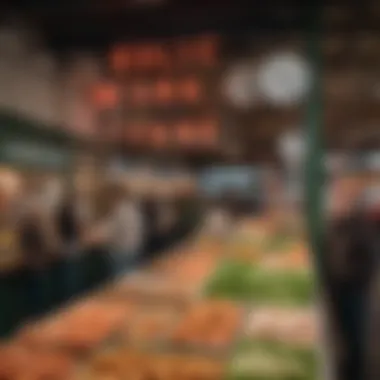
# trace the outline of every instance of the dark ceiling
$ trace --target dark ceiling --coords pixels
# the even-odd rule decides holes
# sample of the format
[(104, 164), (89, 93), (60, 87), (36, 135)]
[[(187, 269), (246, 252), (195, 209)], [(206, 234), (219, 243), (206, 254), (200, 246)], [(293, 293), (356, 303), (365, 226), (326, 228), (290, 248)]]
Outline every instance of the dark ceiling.
[[(147, 37), (186, 34), (207, 31), (212, 31), (232, 34), (241, 32), (299, 30), (306, 30), (315, 12), (313, 6), (318, 0), (301, 1), (297, 0), (139, 0), (2, 0), (0, 7), (0, 15), (7, 15), (13, 12), (24, 16), (39, 27), (48, 38), (49, 45), (57, 49), (63, 49), (74, 47), (104, 48), (112, 41)], [(365, 28), (379, 29), (379, 7), (375, 0), (358, 1), (352, 0), (330, 1), (320, 2), (324, 7), (323, 27), (325, 31), (332, 28), (347, 32)]]
[(235, 0), (191, 0), (173, 1), (141, 0), (81, 0), (77, 1), (69, 0), (10, 0), (7, 9), (24, 15), (42, 30), (53, 48), (60, 49), (74, 47), (104, 48), (112, 41), (138, 38), (185, 34), (207, 31), (230, 33), (249, 32), (253, 30), (291, 30), (304, 29), (308, 24), (307, 14), (310, 9), (310, 4), (295, 0), (262, 2), (253, 0), (249, 1)]

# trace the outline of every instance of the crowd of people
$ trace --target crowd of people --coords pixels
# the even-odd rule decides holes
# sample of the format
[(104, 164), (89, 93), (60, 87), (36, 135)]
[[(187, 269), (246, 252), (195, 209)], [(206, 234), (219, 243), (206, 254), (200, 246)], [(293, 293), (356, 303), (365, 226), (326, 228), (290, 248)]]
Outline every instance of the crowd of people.
[(95, 192), (78, 192), (69, 187), (56, 196), (54, 201), (48, 197), (40, 181), (28, 185), (13, 204), (11, 213), (21, 265), (19, 269), (23, 274), (24, 297), (30, 305), (29, 312), (32, 317), (46, 311), (44, 296), (49, 285), (46, 284), (46, 274), (51, 272), (52, 268), (60, 267), (55, 272), (55, 282), (59, 284), (59, 302), (64, 302), (77, 295), (85, 288), (86, 274), (79, 262), (84, 260), (83, 256), (92, 256), (87, 261), (96, 261), (96, 253), (101, 252), (103, 263), (104, 280), (115, 278), (125, 272), (134, 268), (154, 253), (173, 243), (180, 231), (185, 215), (193, 212), (192, 207), (183, 207), (191, 203), (192, 195), (174, 197), (167, 194), (154, 194), (142, 196), (124, 184), (116, 182), (104, 184)]

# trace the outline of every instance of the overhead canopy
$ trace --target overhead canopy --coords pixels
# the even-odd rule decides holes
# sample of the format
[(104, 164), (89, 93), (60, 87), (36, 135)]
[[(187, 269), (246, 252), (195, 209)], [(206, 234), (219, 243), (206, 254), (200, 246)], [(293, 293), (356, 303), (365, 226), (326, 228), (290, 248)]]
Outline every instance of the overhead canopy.
[(27, 168), (58, 170), (65, 170), (70, 166), (72, 157), (73, 140), (63, 132), (51, 126), (46, 126), (34, 121), (29, 120), (20, 116), (5, 112), (0, 112), (0, 162)]

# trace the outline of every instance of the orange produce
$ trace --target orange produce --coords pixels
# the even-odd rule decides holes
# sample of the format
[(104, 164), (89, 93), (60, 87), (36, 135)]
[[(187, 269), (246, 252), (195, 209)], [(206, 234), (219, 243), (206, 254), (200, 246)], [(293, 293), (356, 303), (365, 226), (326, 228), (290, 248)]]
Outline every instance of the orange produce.
[(131, 339), (140, 342), (150, 342), (167, 338), (178, 318), (178, 314), (175, 310), (159, 309), (156, 310), (152, 307), (137, 313), (136, 312), (135, 318), (125, 326), (124, 332), (127, 339)]
[(39, 380), (47, 379), (48, 378), (54, 380), (63, 380), (68, 378), (73, 374), (75, 362), (67, 356), (61, 353), (33, 350), (15, 344), (0, 348), (0, 378), (6, 380), (22, 379)]
[(40, 322), (25, 328), (18, 334), (17, 341), (31, 347), (42, 347), (46, 348), (59, 347), (77, 350), (88, 350), (95, 347), (107, 338), (120, 327), (132, 312), (132, 308), (128, 305), (122, 305), (117, 303), (105, 302), (88, 302), (72, 308), (50, 320)]
[[(158, 355), (127, 351), (122, 349), (115, 351), (111, 354), (115, 359), (112, 366), (105, 370), (103, 369), (99, 374), (96, 363), (101, 358), (98, 358), (89, 366), (88, 371), (89, 378), (113, 378), (119, 379), (123, 378), (145, 380), (151, 379), (170, 380), (191, 380), (195, 379), (214, 380), (221, 379), (223, 374), (223, 365), (218, 361), (200, 357), (175, 355), (171, 354), (158, 354)], [(132, 356), (133, 360), (129, 360)]]
[(241, 315), (241, 310), (233, 305), (228, 304), (208, 303), (197, 305), (184, 317), (172, 334), (172, 340), (177, 343), (193, 345), (213, 346), (217, 346), (221, 348), (226, 347), (233, 339), (238, 328)]

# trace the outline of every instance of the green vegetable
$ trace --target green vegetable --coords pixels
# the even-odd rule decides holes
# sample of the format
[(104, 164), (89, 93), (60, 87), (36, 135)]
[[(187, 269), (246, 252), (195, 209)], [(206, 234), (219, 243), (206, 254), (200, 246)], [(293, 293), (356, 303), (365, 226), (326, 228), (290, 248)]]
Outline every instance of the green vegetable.
[(261, 268), (234, 260), (227, 260), (221, 264), (205, 287), (205, 292), (206, 296), (218, 298), (230, 298), (243, 301), (251, 301), (256, 303), (265, 304), (304, 305), (310, 304), (313, 299), (313, 292), (314, 288), (311, 273), (304, 271), (265, 270)]
[(233, 380), (317, 380), (317, 366), (316, 353), (310, 349), (297, 349), (291, 348), (284, 344), (261, 341), (248, 341), (241, 344), (237, 349), (229, 369), (227, 378)]

